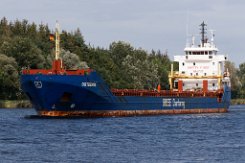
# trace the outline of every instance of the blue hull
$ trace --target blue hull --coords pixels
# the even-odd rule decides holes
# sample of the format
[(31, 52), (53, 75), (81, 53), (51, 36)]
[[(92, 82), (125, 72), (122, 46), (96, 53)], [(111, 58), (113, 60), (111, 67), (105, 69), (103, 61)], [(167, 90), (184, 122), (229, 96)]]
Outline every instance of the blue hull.
[(226, 112), (230, 104), (230, 88), (225, 86), (223, 96), (218, 99), (217, 97), (204, 97), (206, 96), (197, 97), (187, 96), (189, 97), (167, 96), (129, 96), (131, 95), (118, 96), (114, 95), (107, 85), (94, 70), (93, 72), (87, 75), (53, 75), (31, 74), (23, 74), (21, 77), (21, 84), (22, 90), (26, 93), (39, 115), (50, 116), (125, 116), (145, 115), (166, 114), (197, 113), (220, 112)]

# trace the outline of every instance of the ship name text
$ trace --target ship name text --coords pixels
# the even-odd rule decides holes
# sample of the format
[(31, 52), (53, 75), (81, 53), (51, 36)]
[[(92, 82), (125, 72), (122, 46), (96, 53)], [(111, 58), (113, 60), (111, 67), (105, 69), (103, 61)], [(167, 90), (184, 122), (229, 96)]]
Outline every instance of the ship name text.
[(185, 101), (182, 101), (178, 99), (177, 100), (173, 98), (174, 99), (168, 98), (167, 99), (163, 99), (163, 107), (181, 107), (185, 109)]
[(96, 83), (94, 82), (82, 82), (81, 85), (83, 87), (96, 87)]

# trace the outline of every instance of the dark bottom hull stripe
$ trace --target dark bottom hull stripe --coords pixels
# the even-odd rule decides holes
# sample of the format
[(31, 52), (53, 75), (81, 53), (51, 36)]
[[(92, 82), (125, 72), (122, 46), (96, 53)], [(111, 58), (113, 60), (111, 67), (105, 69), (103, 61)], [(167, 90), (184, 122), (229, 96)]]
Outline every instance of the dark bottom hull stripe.
[(191, 114), (210, 113), (223, 113), (227, 112), (227, 109), (225, 108), (221, 108), (217, 109), (193, 109), (165, 110), (117, 110), (109, 111), (111, 110), (97, 111), (38, 111), (39, 116), (58, 117), (76, 117), (74, 116), (83, 117), (116, 117), (135, 116), (142, 116), (159, 115), (178, 114)]

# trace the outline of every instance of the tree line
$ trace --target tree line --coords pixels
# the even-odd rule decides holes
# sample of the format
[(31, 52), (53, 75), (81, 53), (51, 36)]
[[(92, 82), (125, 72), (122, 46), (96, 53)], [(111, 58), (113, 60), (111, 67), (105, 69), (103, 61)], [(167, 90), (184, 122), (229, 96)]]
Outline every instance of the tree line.
[[(172, 62), (169, 58), (167, 52), (162, 52), (159, 50), (148, 52), (141, 48), (135, 48), (127, 42), (120, 41), (111, 43), (108, 49), (97, 47), (93, 47), (86, 44), (80, 29), (77, 29), (71, 32), (63, 30), (60, 35), (61, 39), (61, 56), (64, 62), (65, 67), (69, 69), (84, 68), (88, 68), (89, 67), (96, 70), (108, 84), (112, 88), (145, 89), (155, 89), (159, 83), (162, 89), (169, 89), (168, 76), (168, 72), (170, 69), (170, 65)], [(21, 99), (25, 98), (20, 88), (19, 80), (22, 68), (33, 68), (46, 69), (51, 68), (51, 64), (54, 57), (54, 42), (49, 41), (49, 35), (54, 32), (47, 26), (49, 25), (30, 23), (26, 20), (8, 21), (4, 16), (0, 22), (0, 99)], [(225, 67), (229, 69), (231, 75), (232, 91), (232, 98), (245, 98), (245, 63), (240, 64), (236, 69), (233, 62), (227, 62)], [(176, 70), (179, 67), (175, 66)]]
[[(155, 89), (160, 82), (162, 87), (163, 88), (168, 88), (168, 73), (171, 62), (166, 52), (161, 52), (160, 50), (148, 52), (141, 48), (135, 48), (127, 42), (120, 41), (111, 43), (108, 49), (87, 45), (80, 30), (78, 29), (71, 32), (65, 31), (66, 30), (61, 31), (61, 56), (64, 62), (65, 67), (69, 69), (82, 68), (87, 68), (89, 67), (96, 70), (108, 84), (112, 88), (145, 89)], [(0, 99), (21, 99), (26, 98), (21, 91), (19, 80), (22, 68), (41, 69), (46, 69), (51, 68), (51, 64), (54, 57), (54, 42), (49, 40), (49, 35), (54, 32), (46, 24), (40, 24), (30, 23), (26, 20), (8, 21), (5, 17), (0, 20)]]

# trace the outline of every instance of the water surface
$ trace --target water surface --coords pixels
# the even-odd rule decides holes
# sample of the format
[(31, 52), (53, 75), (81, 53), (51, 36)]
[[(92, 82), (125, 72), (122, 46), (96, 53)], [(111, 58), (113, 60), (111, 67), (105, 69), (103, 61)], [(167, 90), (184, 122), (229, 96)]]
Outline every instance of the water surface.
[(33, 109), (0, 109), (0, 161), (5, 163), (12, 162), (107, 162), (190, 162), (245, 162), (245, 106), (232, 106), (229, 113), (214, 114), (181, 115), (140, 117), (107, 118), (85, 119), (35, 119), (25, 118), (25, 116), (37, 114)]

